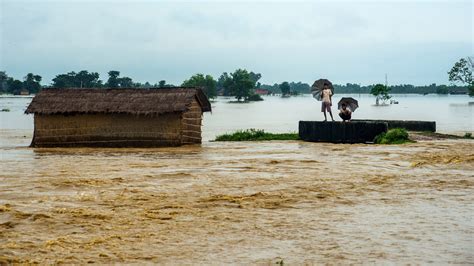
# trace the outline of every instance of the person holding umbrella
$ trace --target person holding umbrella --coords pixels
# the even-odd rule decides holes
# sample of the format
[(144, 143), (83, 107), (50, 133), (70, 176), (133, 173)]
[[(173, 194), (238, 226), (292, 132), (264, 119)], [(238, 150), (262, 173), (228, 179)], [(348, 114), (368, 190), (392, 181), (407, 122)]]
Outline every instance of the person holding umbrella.
[(325, 79), (319, 79), (315, 81), (311, 87), (311, 92), (314, 98), (319, 101), (322, 101), (321, 108), (321, 112), (325, 113), (324, 114), (325, 120), (323, 121), (327, 121), (327, 119), (326, 110), (330, 114), (332, 121), (334, 121), (333, 116), (331, 111), (332, 101), (332, 96), (334, 93), (334, 88), (332, 84), (329, 80)]
[(343, 97), (338, 103), (338, 108), (340, 111), (339, 115), (344, 122), (346, 121), (350, 121), (351, 120), (352, 112), (354, 112), (358, 107), (358, 101), (351, 97)]
[(351, 110), (348, 109), (346, 104), (344, 103), (343, 103), (340, 110), (339, 115), (343, 121), (343, 122), (352, 120), (351, 119), (351, 117), (352, 113)]

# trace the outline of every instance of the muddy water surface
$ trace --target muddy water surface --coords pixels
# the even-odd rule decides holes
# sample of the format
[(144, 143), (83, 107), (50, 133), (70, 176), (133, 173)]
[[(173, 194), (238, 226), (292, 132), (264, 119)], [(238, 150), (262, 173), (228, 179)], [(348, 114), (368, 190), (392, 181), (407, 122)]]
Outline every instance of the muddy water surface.
[(218, 264), (231, 262), (272, 264), (282, 261), (286, 263), (344, 263), (359, 262), (472, 263), (474, 259), (474, 142), (466, 140), (425, 141), (401, 146), (351, 145), (293, 142), (224, 143), (205, 142), (202, 146), (154, 149), (26, 149), (31, 137), (27, 131), (3, 130), (0, 167), (0, 262), (77, 263), (167, 263), (171, 264), (212, 263)]

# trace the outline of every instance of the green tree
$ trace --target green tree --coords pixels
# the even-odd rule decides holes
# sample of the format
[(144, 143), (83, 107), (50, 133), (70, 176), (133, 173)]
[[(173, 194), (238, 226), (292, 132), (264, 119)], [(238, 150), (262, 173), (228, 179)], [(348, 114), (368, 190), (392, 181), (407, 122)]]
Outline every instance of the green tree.
[(82, 70), (77, 73), (73, 78), (74, 82), (73, 82), (77, 87), (84, 88), (95, 88), (102, 87), (102, 82), (99, 78), (99, 74), (96, 72), (90, 72), (90, 73), (86, 70)]
[(472, 74), (474, 62), (473, 63), (473, 58), (469, 57), (465, 58), (461, 58), (458, 62), (456, 62), (452, 68), (448, 73), (449, 77), (449, 81), (453, 82), (454, 83), (460, 83), (468, 86), (469, 94), (472, 98), (474, 95), (474, 84)]
[(118, 78), (118, 83), (120, 88), (130, 88), (135, 87), (135, 85), (132, 79), (128, 77), (121, 77), (123, 78)]
[(282, 94), (282, 96), (286, 96), (290, 94), (290, 90), (291, 90), (289, 83), (285, 81), (286, 82), (281, 83), (279, 86), (279, 88)]
[(12, 80), (10, 86), (10, 92), (13, 94), (20, 94), (20, 93), (23, 89), (23, 87), (24, 83), (19, 80)]
[(120, 84), (120, 81), (118, 77), (120, 76), (120, 73), (121, 72), (112, 70), (108, 72), (109, 77), (106, 84), (106, 87), (113, 88), (118, 88)]
[(246, 100), (250, 97), (255, 86), (255, 80), (253, 79), (248, 71), (244, 69), (239, 69), (235, 71), (235, 72), (231, 74), (232, 79), (232, 83), (230, 85), (231, 91), (233, 96), (239, 101), (242, 99)]
[(218, 91), (223, 94), (221, 95), (227, 96), (231, 95), (231, 91), (232, 77), (226, 72), (224, 72), (219, 78), (217, 81), (217, 91)]
[(381, 100), (384, 102), (392, 97), (388, 94), (390, 90), (387, 86), (380, 84), (376, 84), (371, 90), (371, 94), (375, 96), (376, 96), (376, 105), (379, 105), (379, 100)]
[(160, 80), (158, 86), (160, 88), (162, 88), (166, 87), (166, 81), (164, 80)]
[(23, 89), (27, 90), (30, 93), (38, 93), (41, 88), (40, 82), (42, 78), (42, 77), (38, 75), (34, 75), (33, 73), (28, 73), (24, 78), (23, 85)]
[(202, 87), (205, 93), (209, 98), (213, 98), (217, 96), (216, 87), (217, 83), (211, 75), (195, 74), (190, 78), (182, 83), (182, 86), (189, 87)]
[(0, 93), (8, 93), (9, 87), (8, 88), (9, 80), (12, 78), (8, 77), (8, 76), (5, 71), (0, 71)]

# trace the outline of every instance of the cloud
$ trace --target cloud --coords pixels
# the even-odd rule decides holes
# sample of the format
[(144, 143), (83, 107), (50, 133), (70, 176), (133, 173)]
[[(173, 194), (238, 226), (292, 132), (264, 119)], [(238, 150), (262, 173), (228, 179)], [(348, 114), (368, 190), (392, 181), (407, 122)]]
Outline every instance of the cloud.
[(287, 2), (279, 1), (240, 2), (222, 1), (173, 2), (165, 1), (116, 1), (1, 1), (1, 25), (0, 68), (17, 77), (23, 76), (28, 72), (35, 72), (49, 80), (59, 73), (84, 69), (100, 72), (103, 80), (108, 70), (115, 69), (137, 80), (155, 82), (162, 79), (177, 84), (197, 72), (208, 73), (216, 77), (221, 73), (243, 67), (262, 73), (264, 82), (271, 83), (286, 80), (301, 80), (309, 83), (318, 76), (325, 76), (339, 82), (375, 83), (388, 72), (394, 83), (447, 83), (446, 72), (458, 58), (473, 54), (472, 25), (472, 1), (447, 2), (413, 1), (352, 2), (348, 1)]

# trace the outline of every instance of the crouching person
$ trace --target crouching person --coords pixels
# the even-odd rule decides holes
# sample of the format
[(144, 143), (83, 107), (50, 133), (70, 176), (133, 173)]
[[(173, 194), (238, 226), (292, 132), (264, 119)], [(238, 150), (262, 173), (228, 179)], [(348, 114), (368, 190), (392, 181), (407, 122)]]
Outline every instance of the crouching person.
[(346, 121), (350, 121), (351, 119), (352, 112), (348, 109), (346, 104), (343, 103), (340, 110), (339, 115), (344, 122)]

